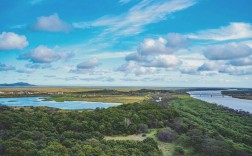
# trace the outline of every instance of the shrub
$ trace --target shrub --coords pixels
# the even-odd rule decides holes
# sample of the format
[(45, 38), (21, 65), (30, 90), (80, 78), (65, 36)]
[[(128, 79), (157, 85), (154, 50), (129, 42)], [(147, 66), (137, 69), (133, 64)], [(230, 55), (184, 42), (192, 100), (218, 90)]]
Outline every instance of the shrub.
[(177, 156), (184, 155), (185, 151), (184, 151), (183, 147), (179, 146), (176, 146), (174, 150), (174, 156)]
[(142, 133), (148, 133), (148, 125), (144, 124), (140, 124), (139, 127), (139, 132)]
[(171, 142), (175, 140), (177, 135), (175, 131), (174, 131), (169, 128), (161, 130), (157, 133), (157, 137), (159, 141), (166, 142)]

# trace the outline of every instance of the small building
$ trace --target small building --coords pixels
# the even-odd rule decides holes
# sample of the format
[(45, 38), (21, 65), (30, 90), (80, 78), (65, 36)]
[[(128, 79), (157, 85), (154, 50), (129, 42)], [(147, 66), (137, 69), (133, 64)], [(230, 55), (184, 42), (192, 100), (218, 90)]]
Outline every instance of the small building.
[(155, 101), (157, 102), (161, 102), (162, 101), (162, 97), (160, 97)]
[(19, 95), (24, 95), (26, 93), (22, 91), (21, 91), (16, 93)]
[(31, 92), (27, 92), (28, 95), (33, 95), (35, 93)]
[(5, 92), (0, 91), (0, 94), (4, 94)]
[(65, 93), (60, 91), (56, 93), (59, 95), (63, 95)]

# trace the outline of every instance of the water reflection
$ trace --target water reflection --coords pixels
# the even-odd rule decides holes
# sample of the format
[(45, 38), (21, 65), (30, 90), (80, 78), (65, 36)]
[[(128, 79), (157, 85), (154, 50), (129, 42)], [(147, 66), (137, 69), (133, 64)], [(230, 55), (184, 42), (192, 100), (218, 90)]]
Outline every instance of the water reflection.
[(221, 90), (214, 90), (216, 91), (210, 90), (212, 91), (191, 91), (187, 93), (189, 93), (191, 97), (204, 101), (211, 103), (214, 103), (228, 107), (233, 109), (246, 111), (252, 113), (252, 100), (250, 100), (234, 98), (230, 96), (225, 96), (221, 94)]
[(69, 110), (80, 109), (94, 109), (98, 107), (101, 108), (107, 108), (113, 106), (117, 106), (121, 104), (122, 103), (109, 103), (95, 102), (77, 101), (67, 101), (63, 102), (47, 101), (43, 101), (43, 97), (24, 97), (20, 98), (0, 98), (0, 104), (10, 106), (44, 106), (56, 108)]

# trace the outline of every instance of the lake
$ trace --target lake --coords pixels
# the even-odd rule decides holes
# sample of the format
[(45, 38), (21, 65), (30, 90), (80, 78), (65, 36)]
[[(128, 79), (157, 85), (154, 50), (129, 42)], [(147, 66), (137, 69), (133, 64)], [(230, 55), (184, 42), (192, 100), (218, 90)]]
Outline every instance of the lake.
[(111, 103), (95, 102), (77, 101), (66, 101), (62, 102), (50, 101), (43, 101), (44, 98), (42, 97), (22, 97), (18, 98), (0, 98), (0, 104), (8, 106), (44, 106), (62, 109), (68, 110), (87, 109), (94, 109), (98, 107), (101, 108), (108, 108), (108, 107), (121, 105), (121, 103)]
[(250, 100), (234, 98), (230, 96), (226, 96), (222, 95), (221, 90), (214, 90), (209, 91), (191, 91), (187, 93), (189, 93), (191, 97), (204, 101), (211, 103), (216, 103), (216, 104), (231, 108), (233, 109), (246, 111), (252, 113), (252, 100)]

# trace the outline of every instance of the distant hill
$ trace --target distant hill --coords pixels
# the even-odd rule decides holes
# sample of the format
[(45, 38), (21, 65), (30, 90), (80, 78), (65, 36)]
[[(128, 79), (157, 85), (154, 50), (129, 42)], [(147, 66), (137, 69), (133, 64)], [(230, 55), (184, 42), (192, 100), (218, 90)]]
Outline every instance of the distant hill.
[(0, 84), (1, 87), (21, 87), (32, 86), (36, 86), (28, 83), (22, 82), (18, 82), (16, 83), (8, 84), (4, 83), (6, 84)]

